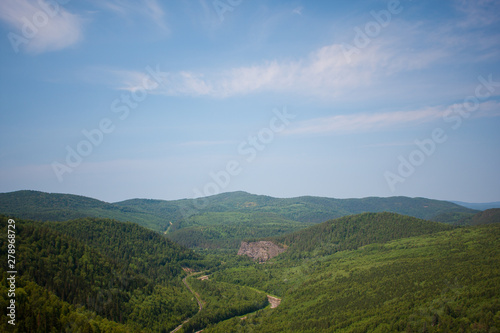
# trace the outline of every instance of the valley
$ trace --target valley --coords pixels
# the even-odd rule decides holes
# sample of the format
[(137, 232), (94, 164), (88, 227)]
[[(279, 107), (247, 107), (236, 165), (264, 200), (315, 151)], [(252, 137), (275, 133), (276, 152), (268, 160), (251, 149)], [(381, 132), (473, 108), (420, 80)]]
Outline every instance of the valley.
[[(203, 207), (191, 200), (169, 201), (135, 199), (111, 205), (94, 199), (68, 195), (24, 191), (0, 194), (0, 227), (5, 231), (9, 217), (16, 220), (18, 246), (17, 253), (19, 275), (16, 284), (17, 325), (14, 329), (7, 322), (7, 315), (0, 318), (0, 330), (7, 332), (204, 332), (493, 332), (500, 330), (500, 209), (476, 211), (451, 203), (421, 198), (393, 198), (335, 199), (312, 197), (281, 199), (236, 192), (205, 198)], [(7, 307), (7, 286), (1, 285), (0, 302), (3, 309)], [(0, 242), (0, 253), (6, 258), (7, 243), (5, 237)], [(1, 267), (2, 278), (7, 279), (7, 271)]]

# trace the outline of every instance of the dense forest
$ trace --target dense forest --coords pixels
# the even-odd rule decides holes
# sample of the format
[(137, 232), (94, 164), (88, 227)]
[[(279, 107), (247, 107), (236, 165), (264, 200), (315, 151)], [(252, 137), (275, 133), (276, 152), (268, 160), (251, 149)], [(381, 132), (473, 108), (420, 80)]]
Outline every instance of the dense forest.
[[(0, 319), (0, 330), (8, 332), (170, 332), (180, 325), (178, 332), (287, 332), (494, 332), (500, 331), (500, 227), (497, 208), (470, 216), (464, 211), (448, 212), (468, 220), (456, 226), (388, 212), (366, 213), (341, 217), (321, 223), (293, 220), (276, 213), (277, 207), (299, 216), (301, 204), (295, 200), (304, 200), (303, 205), (321, 204), (329, 199), (305, 197), (289, 201), (240, 193), (238, 200), (224, 195), (209, 198), (213, 212), (200, 212), (171, 223), (164, 232), (153, 231), (135, 223), (92, 217), (84, 217), (66, 221), (37, 221), (16, 219), (16, 326), (9, 325), (4, 314)], [(285, 252), (264, 263), (258, 263), (245, 256), (235, 255), (241, 239), (252, 240), (269, 240), (286, 248)], [(0, 286), (0, 306), (6, 309), (9, 301), (7, 283)], [(6, 259), (9, 241), (4, 236), (0, 241), (0, 256)], [(279, 296), (283, 302), (276, 308), (270, 308), (267, 295)], [(7, 230), (8, 217), (0, 215), (0, 229)], [(5, 282), (7, 278), (6, 266), (0, 266), (0, 273)], [(146, 208), (132, 207), (132, 215)], [(311, 216), (307, 207), (303, 216)]]
[(251, 194), (240, 191), (220, 194), (204, 198), (188, 200), (168, 201), (135, 199), (118, 203), (114, 205), (152, 212), (162, 212), (164, 216), (168, 216), (172, 222), (194, 215), (210, 212), (217, 212), (270, 213), (278, 215), (288, 220), (310, 223), (320, 223), (334, 218), (366, 212), (393, 212), (429, 220), (435, 220), (440, 214), (453, 212), (466, 214), (461, 217), (472, 215), (479, 212), (450, 202), (421, 198), (395, 197), (384, 198), (372, 197), (357, 199), (340, 199), (308, 196), (292, 198), (276, 198), (268, 196)]
[(270, 213), (254, 213), (232, 212), (226, 212), (222, 213), (206, 213), (192, 216), (184, 220), (173, 223), (166, 233), (167, 237), (172, 240), (187, 247), (192, 248), (225, 249), (238, 249), (242, 240), (251, 238), (254, 239), (272, 236), (277, 236), (282, 235), (305, 228), (307, 224), (300, 222), (288, 220), (278, 215)]
[(214, 323), (217, 323), (233, 317), (249, 313), (264, 308), (269, 304), (265, 293), (246, 287), (230, 283), (213, 281), (209, 279), (203, 280), (194, 278), (189, 280), (191, 285), (199, 294), (203, 302), (203, 309), (192, 318), (187, 324), (183, 325), (183, 332), (190, 333), (198, 331)]
[[(39, 331), (39, 327), (45, 322), (61, 330), (66, 323), (63, 317), (79, 316), (90, 326), (111, 321), (125, 325), (128, 330), (154, 330), (169, 329), (196, 312), (196, 304), (181, 282), (182, 271), (181, 264), (186, 265), (198, 258), (193, 252), (175, 244), (156, 233), (135, 225), (108, 220), (85, 219), (59, 223), (44, 223), (16, 220), (17, 244), (17, 264), (19, 287), (23, 289), (19, 293), (19, 320), (16, 327), (19, 332)], [(5, 238), (1, 238), (0, 243), (2, 257), (6, 257), (7, 246)], [(1, 230), (7, 230), (7, 218), (2, 216), (0, 222)], [(7, 292), (3, 289), (0, 295), (3, 306), (7, 301)], [(1, 316), (2, 327), (6, 327), (6, 316)], [(22, 301), (24, 291), (29, 302)], [(2, 266), (2, 276), (6, 279), (6, 272)], [(39, 299), (48, 296), (53, 301)]]
[(334, 254), (301, 260), (277, 257), (269, 264), (227, 268), (216, 273), (213, 279), (259, 287), (267, 291), (277, 293), (284, 299), (277, 309), (259, 311), (243, 320), (235, 318), (208, 328), (204, 332), (417, 332), (499, 332), (500, 325), (500, 224), (464, 228), (397, 240), (382, 244), (376, 243), (353, 250), (341, 251)]
[(493, 209), (489, 209), (478, 213), (472, 216), (467, 217), (459, 221), (457, 224), (462, 225), (480, 225), (492, 223), (500, 223), (500, 210), (499, 208), (495, 208)]
[(225, 219), (243, 223), (250, 217), (254, 220), (259, 220), (261, 215), (266, 214), (268, 218), (275, 217), (275, 221), (286, 229), (290, 228), (290, 221), (306, 223), (303, 227), (308, 227), (307, 223), (320, 223), (334, 218), (366, 212), (392, 212), (424, 219), (450, 223), (455, 223), (479, 212), (450, 202), (421, 198), (395, 197), (386, 198), (372, 197), (357, 199), (339, 199), (307, 196), (292, 198), (277, 198), (240, 192), (224, 193), (204, 198), (194, 199), (172, 200), (133, 199), (114, 203), (109, 203), (81, 196), (67, 194), (47, 193), (35, 191), (18, 191), (7, 193), (0, 193), (0, 212), (9, 216), (42, 221), (63, 221), (86, 217), (109, 218), (125, 222), (130, 221), (154, 230), (164, 232), (173, 224), (202, 216), (207, 213), (229, 214)]
[(45, 222), (44, 226), (72, 237), (112, 259), (127, 264), (122, 269), (137, 273), (140, 272), (157, 281), (170, 279), (181, 274), (181, 265), (189, 266), (189, 261), (200, 258), (190, 250), (171, 241), (159, 234), (133, 223), (125, 223), (107, 219), (86, 218), (64, 222)]
[(125, 222), (130, 221), (154, 230), (160, 225), (164, 225), (168, 222), (163, 218), (144, 211), (139, 211), (130, 207), (122, 207), (91, 198), (77, 195), (53, 193), (48, 193), (36, 191), (23, 190), (9, 193), (0, 193), (0, 213), (14, 217), (42, 221), (64, 221), (87, 217), (110, 218)]
[(432, 233), (452, 229), (452, 226), (441, 223), (428, 221), (393, 213), (366, 213), (348, 216), (325, 222), (297, 232), (280, 237), (277, 237), (272, 240), (289, 248), (286, 255), (295, 258), (305, 258), (313, 256), (332, 254), (339, 251), (356, 249), (359, 247), (373, 243), (383, 243), (391, 240)]

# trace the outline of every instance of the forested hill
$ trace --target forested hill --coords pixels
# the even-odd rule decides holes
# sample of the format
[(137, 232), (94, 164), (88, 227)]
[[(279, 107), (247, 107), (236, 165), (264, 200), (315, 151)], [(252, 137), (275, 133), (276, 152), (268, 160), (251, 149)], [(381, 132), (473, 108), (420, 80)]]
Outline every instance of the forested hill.
[[(17, 318), (16, 327), (19, 332), (73, 331), (78, 332), (114, 332), (169, 331), (197, 311), (197, 304), (181, 282), (182, 268), (198, 261), (198, 256), (191, 251), (173, 243), (155, 232), (131, 223), (86, 218), (67, 222), (34, 222), (15, 219), (16, 245), (16, 284)], [(5, 308), (8, 302), (6, 284), (0, 286), (0, 305)], [(0, 242), (0, 254), (3, 259), (7, 257), (7, 237), (1, 237)], [(8, 218), (0, 215), (0, 228), (7, 230)], [(0, 317), (0, 329), (7, 327), (8, 316)], [(7, 274), (3, 265), (0, 274), (5, 281)]]
[(446, 222), (455, 222), (478, 212), (449, 202), (422, 198), (394, 197), (385, 198), (373, 197), (358, 199), (339, 199), (308, 196), (283, 199), (260, 195), (255, 195), (244, 192), (232, 192), (196, 199), (172, 200), (174, 201), (143, 199), (133, 199), (115, 203), (108, 203), (87, 197), (67, 194), (46, 193), (35, 191), (18, 191), (7, 193), (0, 193), (0, 213), (23, 218), (46, 221), (61, 221), (85, 217), (92, 217), (111, 218), (122, 221), (131, 221), (158, 231), (165, 231), (172, 222), (180, 221), (194, 215), (210, 212), (225, 213), (223, 212), (268, 213), (275, 214), (292, 221), (317, 223), (338, 217), (366, 212), (379, 212), (388, 211), (430, 220), (440, 220), (440, 216), (445, 215)]
[(484, 211), (478, 213), (472, 216), (464, 218), (465, 219), (460, 220), (457, 224), (462, 225), (479, 225), (495, 223), (500, 223), (500, 208), (497, 208), (493, 209), (488, 209)]
[(478, 213), (471, 218), (471, 225), (478, 225), (496, 223), (500, 223), (500, 208), (495, 208), (497, 209), (489, 209), (482, 212)]
[(354, 250), (340, 251), (330, 255), (316, 257), (312, 260), (299, 260), (285, 256), (286, 252), (272, 259), (269, 263), (227, 268), (213, 274), (211, 279), (229, 282), (234, 282), (262, 289), (283, 298), (279, 308), (250, 315), (244, 320), (236, 318), (205, 328), (204, 333), (249, 332), (254, 333), (299, 332), (303, 333), (334, 332), (427, 332), (431, 333), (446, 332), (498, 332), (500, 328), (500, 254), (498, 243), (500, 236), (500, 224), (489, 224), (480, 226), (457, 228), (451, 230), (368, 245)]
[(158, 229), (158, 226), (166, 223), (164, 219), (159, 216), (142, 211), (138, 211), (130, 207), (122, 207), (95, 199), (83, 196), (69, 194), (49, 193), (27, 190), (5, 193), (0, 193), (0, 214), (40, 221), (63, 221), (87, 217), (111, 218), (121, 221), (130, 221), (152, 229)]
[(107, 219), (85, 218), (63, 222), (45, 222), (44, 226), (69, 236), (81, 242), (112, 259), (117, 261), (121, 261), (127, 264), (126, 270), (138, 273), (143, 272), (157, 281), (171, 278), (181, 274), (181, 264), (185, 263), (189, 266), (189, 261), (199, 257), (188, 249), (173, 242), (160, 234), (133, 223), (125, 223)]
[(341, 199), (307, 196), (292, 198), (276, 198), (268, 196), (251, 194), (241, 191), (220, 194), (199, 199), (170, 201), (135, 199), (114, 203), (121, 207), (127, 207), (142, 211), (146, 211), (157, 215), (168, 216), (172, 222), (194, 215), (209, 212), (262, 212), (276, 214), (293, 221), (318, 223), (334, 218), (366, 212), (382, 212), (387, 211), (412, 216), (423, 219), (432, 220), (445, 213), (450, 213), (470, 215), (479, 212), (450, 202), (423, 198), (395, 197), (384, 198), (378, 197), (370, 197), (358, 199)]
[(412, 217), (393, 213), (383, 212), (385, 213), (365, 213), (343, 217), (315, 225), (303, 230), (272, 239), (276, 242), (287, 247), (287, 256), (295, 258), (302, 258), (321, 255), (328, 255), (340, 251), (349, 250), (353, 250), (366, 245), (376, 243), (383, 243), (392, 240), (429, 234), (453, 229), (453, 227), (443, 223), (427, 221)]

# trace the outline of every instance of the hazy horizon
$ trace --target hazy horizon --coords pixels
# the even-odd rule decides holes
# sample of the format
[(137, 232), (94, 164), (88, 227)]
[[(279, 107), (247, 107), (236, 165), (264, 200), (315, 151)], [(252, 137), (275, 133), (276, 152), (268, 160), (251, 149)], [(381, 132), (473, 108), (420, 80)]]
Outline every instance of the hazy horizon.
[[(99, 200), (100, 201), (112, 204), (130, 200), (149, 200), (168, 201), (189, 200), (202, 198), (203, 197), (189, 198), (185, 198), (187, 197), (169, 199), (149, 197), (134, 197), (126, 198), (122, 200), (114, 201), (109, 201), (102, 199), (98, 197), (89, 197), (81, 194), (75, 193), (68, 193), (48, 192), (33, 190), (25, 189), (9, 192), (0, 192), (0, 194), (12, 193), (20, 191), (29, 191), (42, 192), (52, 194), (74, 195), (86, 197)], [(302, 197), (313, 197), (333, 199), (343, 200), (356, 199), (364, 199), (372, 197), (375, 198), (393, 198), (398, 196), (379, 197), (375, 196), (363, 197), (345, 197), (347, 198), (333, 197), (317, 196), (305, 194), (303, 195), (288, 197), (277, 197), (265, 194), (260, 194), (252, 193), (240, 190), (233, 191), (227, 192), (222, 192), (215, 195), (214, 196), (221, 194), (230, 194), (232, 193), (243, 192), (250, 195), (265, 196), (277, 199), (290, 199)], [(474, 205), (475, 204), (500, 204), (500, 201), (496, 202), (467, 202), (456, 200), (437, 199), (433, 198), (425, 197), (407, 197), (409, 198), (419, 198), (450, 202), (459, 204), (461, 203)], [(408, 196), (401, 196), (406, 197)]]

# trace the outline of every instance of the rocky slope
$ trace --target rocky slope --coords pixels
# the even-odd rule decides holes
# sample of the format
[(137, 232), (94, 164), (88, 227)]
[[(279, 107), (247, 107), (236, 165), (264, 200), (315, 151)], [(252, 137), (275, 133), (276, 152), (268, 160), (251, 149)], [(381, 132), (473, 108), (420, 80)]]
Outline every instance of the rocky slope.
[(285, 249), (277, 245), (270, 241), (260, 241), (256, 242), (242, 242), (239, 250), (237, 255), (246, 255), (260, 262), (264, 262), (272, 258), (285, 251)]

